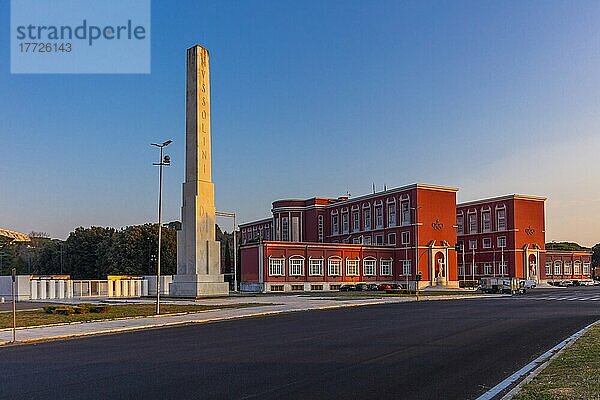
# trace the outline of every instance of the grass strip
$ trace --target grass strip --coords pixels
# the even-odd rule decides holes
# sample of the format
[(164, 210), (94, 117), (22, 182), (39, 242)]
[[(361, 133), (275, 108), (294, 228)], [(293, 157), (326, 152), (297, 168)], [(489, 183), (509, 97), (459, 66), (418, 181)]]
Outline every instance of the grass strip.
[[(73, 314), (69, 315), (53, 314), (46, 313), (44, 310), (29, 310), (17, 311), (16, 317), (17, 321), (17, 327), (28, 327), (53, 324), (57, 324), (77, 322), (86, 322), (120, 318), (150, 316), (155, 315), (155, 304), (127, 304), (125, 305), (106, 305), (104, 312), (98, 313)], [(161, 314), (191, 313), (220, 309), (242, 308), (272, 305), (263, 303), (240, 303), (238, 304), (212, 305), (189, 305), (161, 304)], [(13, 323), (12, 313), (0, 313), (0, 328), (11, 328)]]
[(543, 400), (600, 399), (600, 324), (596, 324), (560, 355), (555, 359), (538, 375), (530, 382), (525, 385), (513, 399), (518, 400)]

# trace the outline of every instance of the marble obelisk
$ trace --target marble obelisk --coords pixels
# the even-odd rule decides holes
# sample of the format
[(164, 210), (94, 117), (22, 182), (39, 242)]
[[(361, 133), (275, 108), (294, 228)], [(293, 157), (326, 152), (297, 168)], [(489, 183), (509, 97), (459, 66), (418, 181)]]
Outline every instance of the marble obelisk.
[(170, 287), (170, 295), (174, 297), (197, 297), (229, 294), (228, 285), (221, 274), (220, 243), (215, 240), (215, 219), (214, 186), (211, 173), (211, 139), (210, 104), (209, 51), (197, 44), (187, 50), (186, 93), (186, 162), (185, 181), (183, 185), (182, 228), (177, 234), (177, 272)]

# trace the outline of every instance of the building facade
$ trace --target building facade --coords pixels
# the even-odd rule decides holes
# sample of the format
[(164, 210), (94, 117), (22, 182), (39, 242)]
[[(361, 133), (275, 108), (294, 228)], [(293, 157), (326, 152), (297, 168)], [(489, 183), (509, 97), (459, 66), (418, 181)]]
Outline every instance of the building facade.
[(532, 196), (510, 195), (464, 203), (456, 205), (457, 235), (460, 249), (458, 274), (461, 279), (477, 280), (482, 277), (514, 277), (539, 281), (544, 278), (539, 266), (544, 265), (545, 243), (545, 225), (544, 208), (545, 198)]
[[(240, 225), (241, 239), (241, 272), (242, 290), (270, 292), (280, 291), (337, 290), (342, 283), (400, 283), (412, 287), (458, 287), (461, 281), (476, 281), (484, 277), (512, 277), (539, 282), (560, 278), (553, 267), (548, 275), (548, 262), (561, 264), (560, 279), (587, 279), (591, 276), (589, 256), (582, 254), (559, 255), (545, 250), (545, 198), (515, 194), (456, 204), (456, 188), (422, 184), (414, 184), (354, 198), (344, 197), (277, 200), (272, 205), (272, 215), (268, 218)], [(580, 267), (575, 275), (575, 261)], [(573, 266), (565, 272), (564, 265)]]
[(273, 203), (271, 218), (240, 225), (242, 245), (242, 284), (250, 290), (274, 291), (298, 289), (302, 286), (326, 290), (346, 282), (406, 282), (414, 288), (418, 272), (421, 277), (420, 286), (458, 286), (458, 279), (455, 249), (456, 237), (455, 220), (456, 188), (421, 184), (420, 183), (354, 198), (312, 198), (305, 200), (278, 200)]
[(591, 268), (592, 253), (587, 251), (571, 251), (547, 250), (546, 253), (544, 273), (545, 280), (550, 282), (566, 280), (582, 280), (589, 279), (593, 276), (593, 272)]

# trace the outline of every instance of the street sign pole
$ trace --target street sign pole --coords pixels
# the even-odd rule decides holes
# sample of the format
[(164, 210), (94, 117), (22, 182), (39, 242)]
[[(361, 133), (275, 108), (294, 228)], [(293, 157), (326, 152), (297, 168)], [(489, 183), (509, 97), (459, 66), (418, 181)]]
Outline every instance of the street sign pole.
[(13, 314), (13, 323), (12, 338), (12, 342), (16, 342), (16, 268), (12, 268), (12, 292)]

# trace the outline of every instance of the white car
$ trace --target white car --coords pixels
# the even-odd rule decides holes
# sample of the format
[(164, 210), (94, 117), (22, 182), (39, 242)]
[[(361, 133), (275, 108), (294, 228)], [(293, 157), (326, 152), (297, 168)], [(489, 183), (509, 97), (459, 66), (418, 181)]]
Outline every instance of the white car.
[(579, 280), (579, 285), (582, 286), (591, 286), (595, 285), (595, 282), (592, 280), (581, 280), (580, 282)]

